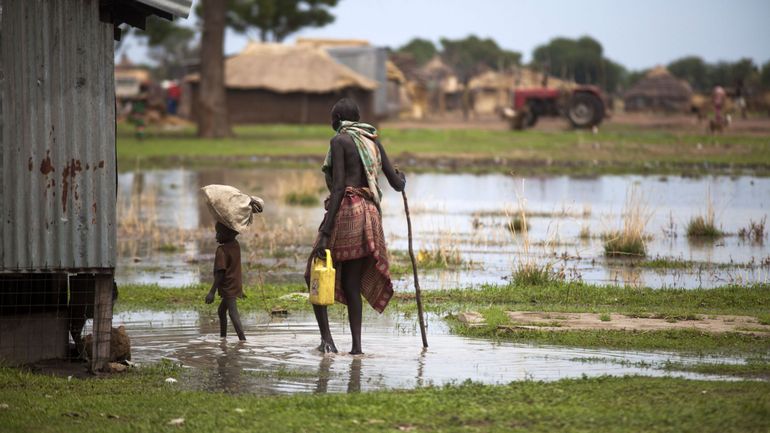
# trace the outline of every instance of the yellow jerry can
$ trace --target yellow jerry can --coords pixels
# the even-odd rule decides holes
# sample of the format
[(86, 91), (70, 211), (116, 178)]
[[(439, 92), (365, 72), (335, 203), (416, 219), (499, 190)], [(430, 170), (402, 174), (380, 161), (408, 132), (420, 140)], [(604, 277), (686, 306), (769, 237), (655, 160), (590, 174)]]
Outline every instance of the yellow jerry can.
[(330, 249), (325, 249), (326, 259), (325, 261), (319, 258), (315, 258), (311, 269), (309, 301), (315, 305), (330, 305), (334, 304), (335, 283), (335, 276), (336, 272), (333, 266)]

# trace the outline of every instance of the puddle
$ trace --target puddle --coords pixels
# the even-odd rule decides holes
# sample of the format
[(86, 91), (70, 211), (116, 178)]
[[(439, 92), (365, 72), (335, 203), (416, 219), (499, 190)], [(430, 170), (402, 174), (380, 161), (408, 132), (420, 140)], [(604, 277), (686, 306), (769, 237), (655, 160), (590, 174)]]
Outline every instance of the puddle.
[[(179, 383), (186, 388), (262, 395), (322, 392), (354, 392), (458, 383), (468, 380), (489, 384), (502, 384), (520, 380), (553, 380), (586, 376), (639, 374), (644, 375), (714, 379), (719, 377), (685, 373), (670, 373), (651, 367), (667, 360), (687, 363), (705, 360), (673, 354), (583, 349), (501, 343), (450, 335), (441, 318), (428, 317), (430, 349), (423, 351), (415, 322), (397, 313), (380, 315), (366, 314), (362, 337), (366, 355), (356, 357), (345, 354), (323, 355), (313, 349), (320, 342), (316, 325), (311, 314), (293, 315), (282, 321), (272, 321), (264, 314), (248, 314), (243, 316), (248, 341), (240, 344), (234, 335), (223, 341), (218, 336), (217, 317), (188, 312), (128, 312), (115, 315), (115, 322), (125, 324), (131, 337), (133, 361), (141, 363), (156, 362), (164, 358), (180, 362), (187, 368)], [(331, 325), (338, 349), (349, 348), (350, 337), (341, 313), (335, 310)], [(719, 363), (739, 360), (719, 359)]]
[[(705, 212), (707, 193), (711, 194), (718, 224), (725, 231), (733, 234), (753, 220), (759, 221), (770, 213), (770, 179), (750, 177), (606, 176), (579, 178), (564, 176), (522, 179), (504, 175), (436, 174), (411, 174), (407, 182), (417, 250), (442, 248), (458, 252), (465, 265), (452, 269), (422, 272), (421, 284), (426, 290), (506, 283), (516, 262), (526, 256), (521, 241), (504, 227), (520, 200), (526, 200), (531, 246), (526, 257), (564, 269), (568, 277), (588, 282), (653, 287), (712, 287), (732, 283), (766, 282), (770, 280), (770, 250), (766, 244), (745, 241), (733, 235), (714, 242), (689, 242), (684, 232), (690, 218)], [(207, 234), (214, 222), (198, 198), (198, 188), (211, 183), (230, 184), (266, 199), (266, 210), (258, 222), (261, 231), (240, 241), (245, 248), (258, 241), (264, 249), (244, 255), (244, 260), (261, 266), (245, 278), (269, 282), (301, 281), (304, 261), (322, 216), (321, 206), (304, 207), (285, 204), (286, 193), (302, 189), (323, 200), (323, 181), (319, 170), (275, 169), (252, 169), (244, 170), (159, 170), (119, 174), (119, 195), (121, 227), (128, 218), (154, 222), (155, 231), (130, 238), (119, 235), (118, 282), (151, 283), (174, 286), (210, 281), (210, 255), (216, 246)], [(634, 184), (646, 199), (651, 216), (646, 231), (654, 237), (647, 244), (649, 258), (664, 257), (706, 264), (692, 269), (657, 270), (628, 266), (625, 262), (605, 260), (600, 234), (616, 228), (628, 190)], [(400, 194), (385, 188), (383, 223), (391, 251), (407, 251), (406, 227)], [(176, 250), (162, 253), (152, 238), (161, 236), (157, 231), (171, 231)], [(396, 290), (411, 287), (408, 274), (395, 281)], [(594, 237), (581, 240), (579, 233), (585, 226)], [(673, 227), (677, 236), (664, 234)]]

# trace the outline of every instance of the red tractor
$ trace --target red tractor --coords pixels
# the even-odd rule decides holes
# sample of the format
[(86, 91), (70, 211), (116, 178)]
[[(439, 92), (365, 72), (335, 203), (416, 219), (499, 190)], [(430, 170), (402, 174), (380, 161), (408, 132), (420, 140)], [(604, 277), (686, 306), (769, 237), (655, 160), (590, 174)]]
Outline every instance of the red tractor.
[(597, 86), (582, 85), (569, 90), (563, 90), (552, 88), (539, 88), (517, 89), (513, 91), (513, 107), (503, 110), (502, 116), (510, 122), (512, 129), (519, 130), (534, 126), (540, 116), (566, 116), (574, 128), (591, 128), (600, 124), (605, 116), (605, 102), (600, 90)]

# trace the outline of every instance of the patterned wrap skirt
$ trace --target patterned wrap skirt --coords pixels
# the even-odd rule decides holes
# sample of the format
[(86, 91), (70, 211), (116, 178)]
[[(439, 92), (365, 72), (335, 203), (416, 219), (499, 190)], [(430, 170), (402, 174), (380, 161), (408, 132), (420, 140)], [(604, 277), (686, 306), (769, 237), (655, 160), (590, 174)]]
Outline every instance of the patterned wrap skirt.
[[(371, 189), (363, 187), (347, 187), (336, 216), (334, 225), (327, 244), (332, 254), (332, 258), (336, 271), (335, 300), (343, 304), (348, 304), (340, 281), (345, 261), (365, 258), (361, 284), (361, 294), (376, 311), (382, 313), (394, 294), (390, 275), (387, 248), (383, 231), (380, 211), (374, 202)], [(313, 258), (312, 254), (307, 263), (305, 275), (306, 283), (309, 283), (310, 270)], [(320, 232), (314, 244), (314, 250), (320, 238)], [(328, 209), (328, 198), (324, 205)]]

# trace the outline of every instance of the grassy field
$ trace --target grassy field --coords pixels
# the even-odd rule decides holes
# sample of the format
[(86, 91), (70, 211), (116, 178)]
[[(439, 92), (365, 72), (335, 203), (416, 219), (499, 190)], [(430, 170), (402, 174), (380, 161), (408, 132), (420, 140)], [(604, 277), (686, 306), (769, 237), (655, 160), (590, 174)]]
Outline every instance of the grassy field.
[[(701, 173), (749, 171), (760, 174), (770, 174), (770, 148), (766, 136), (729, 134), (717, 136), (670, 131), (661, 131), (618, 125), (607, 125), (597, 135), (584, 131), (545, 131), (531, 130), (520, 132), (474, 129), (430, 129), (386, 128), (382, 130), (381, 139), (389, 153), (405, 170), (417, 170), (465, 172), (494, 171), (527, 173), (563, 173), (586, 174), (609, 173)], [(271, 125), (235, 127), (235, 137), (217, 140), (196, 138), (192, 127), (171, 131), (150, 130), (146, 139), (138, 142), (129, 125), (118, 125), (118, 157), (120, 169), (179, 166), (194, 167), (220, 166), (225, 162), (228, 167), (269, 166), (317, 166), (325, 155), (333, 131), (327, 126)]]
[[(667, 350), (699, 354), (717, 354), (746, 357), (755, 356), (770, 357), (770, 338), (742, 333), (726, 333), (718, 334), (689, 330), (676, 330), (639, 332), (598, 330), (543, 331), (539, 330), (500, 330), (499, 326), (510, 324), (505, 311), (620, 313), (638, 317), (657, 317), (669, 320), (697, 320), (699, 316), (720, 315), (742, 315), (756, 317), (761, 324), (770, 321), (770, 285), (732, 286), (710, 289), (689, 290), (677, 289), (644, 289), (589, 285), (576, 283), (554, 283), (542, 286), (487, 286), (477, 290), (428, 291), (424, 293), (424, 301), (427, 311), (442, 315), (473, 310), (481, 312), (486, 318), (486, 325), (471, 327), (449, 319), (454, 332), (471, 337), (581, 347), (600, 347), (616, 349)], [(136, 286), (121, 286), (116, 311), (185, 309), (214, 312), (215, 307), (202, 303), (208, 287), (201, 285), (178, 288), (159, 288), (155, 286), (140, 285)], [(291, 311), (310, 311), (310, 305), (305, 298), (280, 298), (288, 294), (306, 290), (300, 285), (269, 285), (246, 288), (247, 298), (239, 302), (239, 309), (246, 311), (269, 311), (275, 307)], [(398, 294), (389, 311), (397, 311), (409, 315), (415, 313), (415, 304), (411, 294)], [(341, 313), (345, 306), (337, 305), (332, 308)]]
[[(396, 431), (432, 432), (621, 432), (635, 431), (644, 432), (766, 432), (770, 419), (770, 383), (747, 381), (728, 382), (636, 377), (565, 380), (549, 383), (525, 381), (499, 387), (467, 383), (452, 386), (424, 388), (410, 391), (389, 391), (355, 394), (260, 397), (179, 390), (179, 384), (165, 384), (164, 378), (178, 374), (178, 370), (162, 364), (106, 379), (71, 379), (46, 376), (0, 367), (0, 424), (3, 432), (152, 432), (175, 431), (215, 432), (263, 431), (276, 432), (373, 432)], [(177, 427), (168, 423), (177, 419)]]

